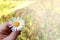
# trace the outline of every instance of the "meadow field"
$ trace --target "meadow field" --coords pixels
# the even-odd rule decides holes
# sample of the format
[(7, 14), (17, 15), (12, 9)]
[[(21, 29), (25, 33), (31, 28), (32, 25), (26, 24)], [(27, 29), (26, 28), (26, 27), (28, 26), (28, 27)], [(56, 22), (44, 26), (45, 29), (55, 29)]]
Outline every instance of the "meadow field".
[[(36, 1), (27, 7), (17, 10), (6, 15), (7, 16), (2, 15), (0, 19), (0, 24), (1, 24), (7, 21), (8, 22), (13, 18), (18, 16), (24, 20), (25, 22), (25, 24), (22, 30), (21, 29), (21, 34), (18, 36), (16, 40), (60, 40), (60, 0), (34, 0)], [(1, 11), (1, 10), (0, 9), (0, 11)], [(5, 13), (6, 13), (6, 12), (5, 11)], [(7, 13), (8, 13), (8, 12), (7, 11)]]

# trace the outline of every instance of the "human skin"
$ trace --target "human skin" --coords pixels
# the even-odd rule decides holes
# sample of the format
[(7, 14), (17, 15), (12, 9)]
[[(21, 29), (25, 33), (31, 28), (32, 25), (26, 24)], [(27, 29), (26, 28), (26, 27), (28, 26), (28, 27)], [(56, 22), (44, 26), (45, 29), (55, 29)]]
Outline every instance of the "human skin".
[(6, 23), (0, 25), (0, 40), (16, 40), (17, 36), (19, 35), (19, 31), (15, 30), (17, 31), (13, 31), (9, 30), (12, 29), (8, 26), (10, 26), (9, 23), (6, 22)]

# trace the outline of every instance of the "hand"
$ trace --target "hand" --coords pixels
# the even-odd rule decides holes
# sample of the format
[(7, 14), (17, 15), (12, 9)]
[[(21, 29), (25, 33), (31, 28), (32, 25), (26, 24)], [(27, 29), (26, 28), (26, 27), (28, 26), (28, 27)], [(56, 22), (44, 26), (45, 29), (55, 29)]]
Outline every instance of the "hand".
[(19, 31), (13, 31), (13, 33), (10, 29), (12, 28), (9, 28), (9, 23), (5, 23), (1, 25), (0, 26), (0, 40), (16, 40), (17, 36), (19, 35)]

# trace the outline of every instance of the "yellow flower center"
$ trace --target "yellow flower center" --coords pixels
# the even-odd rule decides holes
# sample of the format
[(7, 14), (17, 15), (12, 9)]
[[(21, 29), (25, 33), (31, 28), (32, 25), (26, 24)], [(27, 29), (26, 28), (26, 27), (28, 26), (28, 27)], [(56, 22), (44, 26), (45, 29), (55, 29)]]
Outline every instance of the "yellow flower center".
[(12, 24), (16, 27), (17, 27), (21, 24), (19, 22), (15, 22)]

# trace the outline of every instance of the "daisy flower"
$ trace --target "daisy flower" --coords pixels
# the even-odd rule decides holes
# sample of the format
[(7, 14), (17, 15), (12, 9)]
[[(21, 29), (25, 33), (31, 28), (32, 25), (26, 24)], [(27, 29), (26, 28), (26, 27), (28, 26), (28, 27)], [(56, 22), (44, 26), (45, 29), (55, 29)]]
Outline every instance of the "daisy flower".
[(15, 17), (12, 19), (13, 20), (9, 22), (10, 26), (11, 27), (13, 27), (11, 29), (12, 31), (16, 31), (17, 29), (17, 31), (22, 29), (24, 25), (24, 20), (19, 17)]

